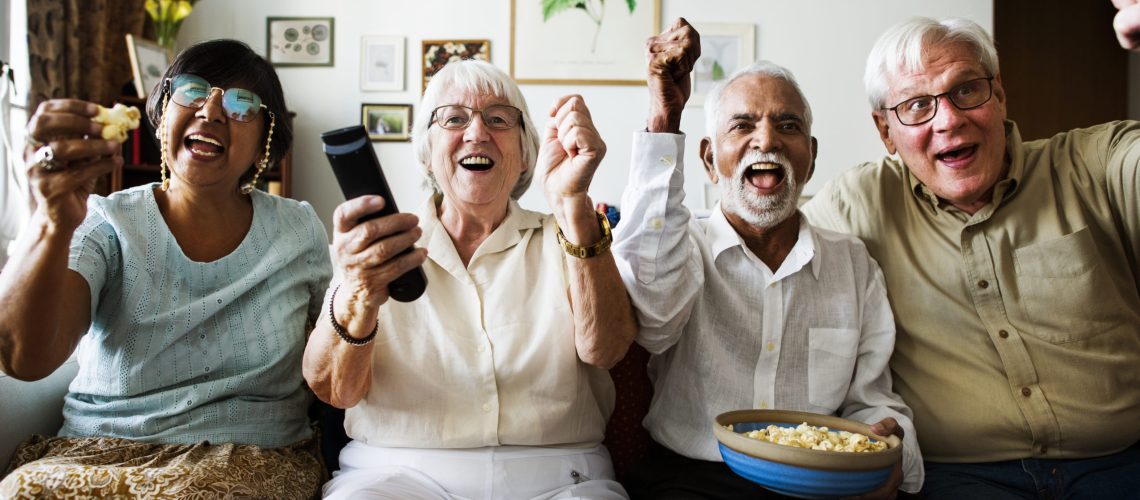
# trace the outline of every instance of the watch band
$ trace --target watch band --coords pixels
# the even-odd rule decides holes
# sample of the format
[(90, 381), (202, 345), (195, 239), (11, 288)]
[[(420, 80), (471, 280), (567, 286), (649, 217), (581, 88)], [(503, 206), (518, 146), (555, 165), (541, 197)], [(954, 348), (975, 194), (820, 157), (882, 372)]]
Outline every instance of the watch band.
[(586, 246), (581, 246), (573, 244), (566, 239), (560, 227), (557, 232), (557, 239), (565, 252), (569, 255), (578, 258), (583, 259), (595, 257), (608, 251), (612, 243), (612, 233), (608, 220), (605, 215), (599, 212), (594, 212), (597, 216), (602, 235), (600, 240), (592, 245)]

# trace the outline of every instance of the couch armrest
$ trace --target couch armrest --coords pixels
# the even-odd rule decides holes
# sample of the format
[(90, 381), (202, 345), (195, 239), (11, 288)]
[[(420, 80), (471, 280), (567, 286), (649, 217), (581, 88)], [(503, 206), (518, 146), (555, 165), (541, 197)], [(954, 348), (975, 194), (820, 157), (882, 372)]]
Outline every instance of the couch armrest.
[(13, 452), (19, 444), (34, 434), (55, 435), (62, 425), (62, 405), (70, 383), (77, 373), (78, 366), (74, 356), (48, 377), (34, 382), (23, 382), (0, 372), (0, 401), (4, 401), (0, 408), (0, 445), (0, 474), (6, 471)]

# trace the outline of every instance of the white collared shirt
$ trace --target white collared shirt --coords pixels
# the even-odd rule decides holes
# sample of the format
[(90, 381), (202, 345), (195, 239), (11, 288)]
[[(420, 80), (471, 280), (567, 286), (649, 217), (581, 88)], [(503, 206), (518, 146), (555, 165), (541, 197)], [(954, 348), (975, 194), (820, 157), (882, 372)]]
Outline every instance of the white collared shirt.
[(428, 258), (422, 267), (429, 284), (424, 295), (409, 304), (390, 300), (380, 308), (380, 324), (373, 355), (371, 388), (363, 400), (347, 411), (345, 424), (348, 436), (372, 446), (427, 448), (469, 448), (504, 445), (593, 447), (603, 440), (606, 423), (614, 406), (614, 390), (608, 372), (580, 361), (574, 344), (574, 323), (569, 302), (566, 255), (557, 241), (554, 217), (522, 209), (511, 199), (506, 219), (481, 244), (465, 267), (440, 220), (435, 205), (430, 199), (418, 213), (423, 233), (416, 245), (428, 248)]
[(717, 206), (708, 220), (695, 220), (683, 205), (683, 135), (635, 133), (630, 179), (622, 200), (622, 220), (615, 230), (614, 253), (641, 323), (637, 341), (653, 354), (649, 368), (656, 392), (644, 424), (656, 441), (685, 456), (705, 460), (722, 461), (711, 427), (715, 416), (726, 411), (749, 408), (773, 408), (833, 414), (870, 424), (893, 416), (904, 429), (904, 490), (918, 491), (924, 477), (910, 410), (893, 391), (888, 364), (894, 345), (894, 324), (881, 272), (859, 239), (811, 227), (802, 219), (797, 241), (779, 268), (773, 271), (748, 249)]

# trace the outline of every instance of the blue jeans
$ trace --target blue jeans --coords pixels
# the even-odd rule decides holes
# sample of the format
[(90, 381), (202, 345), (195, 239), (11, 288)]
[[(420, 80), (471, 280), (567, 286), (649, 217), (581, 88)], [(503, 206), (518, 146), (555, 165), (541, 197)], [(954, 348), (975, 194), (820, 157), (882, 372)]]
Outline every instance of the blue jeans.
[(922, 493), (926, 499), (991, 499), (995, 500), (1016, 499), (1050, 500), (1073, 499), (1111, 500), (1120, 499), (1140, 499), (1140, 442), (1121, 452), (1108, 456), (1085, 459), (1027, 459), (988, 463), (955, 464), (926, 462), (926, 475)]

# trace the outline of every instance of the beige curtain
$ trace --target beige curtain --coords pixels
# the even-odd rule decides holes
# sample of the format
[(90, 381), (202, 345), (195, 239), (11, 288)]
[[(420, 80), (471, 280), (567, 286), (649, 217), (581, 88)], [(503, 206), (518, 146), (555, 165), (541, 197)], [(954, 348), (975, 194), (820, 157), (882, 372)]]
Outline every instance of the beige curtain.
[(30, 115), (43, 100), (66, 97), (82, 99), (106, 104), (123, 94), (122, 89), (132, 78), (125, 34), (142, 35), (145, 21), (144, 0), (27, 0), (28, 26), (28, 43), (31, 83), (27, 106)]

